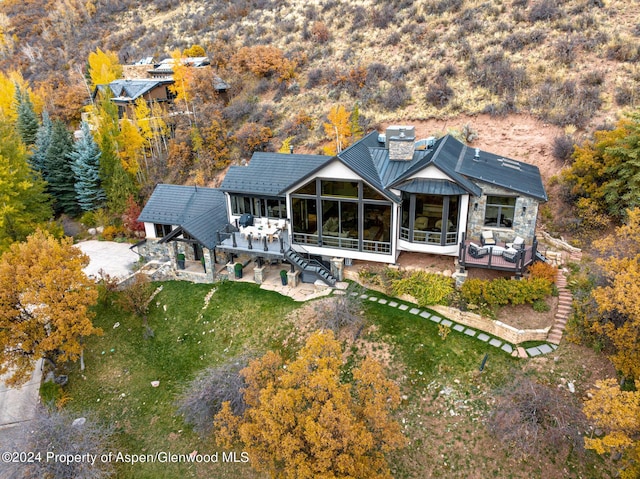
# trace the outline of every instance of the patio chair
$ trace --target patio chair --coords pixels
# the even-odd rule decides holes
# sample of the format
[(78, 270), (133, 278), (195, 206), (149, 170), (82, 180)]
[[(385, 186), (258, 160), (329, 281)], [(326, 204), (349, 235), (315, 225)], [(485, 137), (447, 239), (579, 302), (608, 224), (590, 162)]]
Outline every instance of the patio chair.
[(524, 250), (525, 246), (525, 239), (519, 236), (516, 236), (512, 243), (506, 243), (506, 247), (508, 248), (512, 248), (518, 250)]
[(518, 250), (514, 248), (507, 248), (506, 250), (502, 252), (502, 258), (506, 261), (513, 263), (516, 263), (518, 259), (519, 255), (519, 250)]
[(473, 242), (469, 244), (468, 251), (470, 255), (474, 258), (478, 259), (488, 255), (490, 250), (486, 247), (482, 247)]
[(492, 245), (496, 245), (496, 239), (494, 238), (493, 231), (489, 230), (483, 230), (481, 233), (481, 241), (483, 246)]

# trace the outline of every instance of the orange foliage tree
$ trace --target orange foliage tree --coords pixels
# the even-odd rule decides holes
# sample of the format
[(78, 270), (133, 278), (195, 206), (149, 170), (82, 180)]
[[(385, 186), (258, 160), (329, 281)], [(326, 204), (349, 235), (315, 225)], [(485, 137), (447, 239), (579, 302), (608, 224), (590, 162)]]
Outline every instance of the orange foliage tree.
[(95, 284), (83, 273), (83, 267), (88, 264), (88, 257), (75, 247), (71, 238), (57, 240), (49, 234), (39, 230), (21, 243), (15, 243), (0, 257), (0, 374), (11, 371), (8, 383), (21, 384), (28, 379), (38, 358), (45, 358), (54, 363), (58, 361), (76, 360), (83, 354), (82, 338), (94, 334), (101, 334), (102, 330), (92, 325), (93, 313), (90, 308), (96, 303), (98, 295)]
[(622, 391), (614, 378), (596, 382), (596, 389), (590, 390), (591, 398), (585, 401), (583, 410), (588, 418), (594, 422), (596, 426), (605, 432), (605, 436), (593, 438), (585, 438), (585, 447), (594, 450), (600, 454), (608, 454), (618, 452), (623, 452), (625, 459), (625, 466), (620, 472), (620, 476), (624, 479), (634, 479), (640, 476), (640, 381), (636, 381), (636, 391)]
[(292, 80), (296, 75), (295, 71), (297, 63), (284, 57), (284, 53), (279, 48), (269, 45), (258, 45), (250, 47), (243, 47), (232, 57), (231, 62), (236, 69), (242, 71), (248, 71), (257, 76), (264, 77), (276, 77), (280, 82)]
[(615, 234), (594, 243), (604, 256), (596, 261), (603, 269), (608, 282), (606, 286), (596, 288), (592, 293), (601, 314), (619, 317), (616, 321), (598, 321), (593, 324), (593, 328), (598, 334), (603, 334), (610, 339), (616, 350), (611, 358), (615, 366), (627, 377), (640, 378), (640, 304), (638, 300), (640, 296), (640, 207), (627, 211), (627, 223), (615, 229)]
[(341, 477), (364, 478), (388, 478), (392, 477), (384, 453), (403, 447), (406, 442), (399, 425), (391, 416), (391, 411), (400, 404), (399, 387), (384, 376), (383, 366), (368, 357), (353, 372), (353, 381), (349, 383), (341, 381), (342, 353), (340, 345), (331, 331), (313, 333), (292, 362), (285, 363), (278, 353), (270, 352), (241, 371), (246, 383), (244, 398), (247, 407), (242, 416), (234, 415), (228, 402), (223, 403), (222, 409), (215, 417), (216, 438), (220, 446), (227, 447), (240, 444), (249, 455), (254, 468), (270, 473), (271, 477), (294, 478), (336, 478)]

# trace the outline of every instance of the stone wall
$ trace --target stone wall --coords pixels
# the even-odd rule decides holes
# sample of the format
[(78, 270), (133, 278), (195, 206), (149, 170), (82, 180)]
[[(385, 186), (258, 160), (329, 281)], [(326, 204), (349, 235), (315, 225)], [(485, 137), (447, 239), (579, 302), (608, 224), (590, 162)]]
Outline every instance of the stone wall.
[(143, 244), (137, 246), (138, 253), (147, 261), (155, 260), (162, 262), (169, 261), (171, 254), (170, 249), (170, 245), (165, 243), (161, 244), (154, 240), (147, 239)]
[[(513, 224), (513, 228), (502, 228), (485, 226), (484, 223), (487, 195), (513, 195), (513, 191), (507, 189), (484, 183), (478, 182), (479, 186), (483, 189), (483, 195), (479, 197), (470, 196), (469, 211), (467, 229), (467, 239), (480, 242), (480, 235), (482, 230), (492, 230), (498, 242), (511, 242), (517, 236), (522, 236), (529, 247), (532, 243), (535, 232), (537, 215), (538, 211), (538, 201), (532, 197), (524, 196), (519, 196), (516, 201)], [(526, 211), (522, 209), (526, 207)]]

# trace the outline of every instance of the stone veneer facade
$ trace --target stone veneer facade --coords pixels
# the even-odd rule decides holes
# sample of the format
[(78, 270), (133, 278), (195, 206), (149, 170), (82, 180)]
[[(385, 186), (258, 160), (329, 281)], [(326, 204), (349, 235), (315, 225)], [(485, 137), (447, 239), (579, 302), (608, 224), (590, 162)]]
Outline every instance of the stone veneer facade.
[[(528, 196), (518, 196), (516, 202), (514, 216), (513, 227), (509, 228), (493, 227), (484, 225), (485, 212), (487, 199), (487, 195), (513, 196), (515, 192), (486, 183), (480, 182), (476, 182), (483, 189), (483, 195), (479, 197), (470, 197), (467, 231), (466, 238), (473, 241), (480, 243), (481, 230), (492, 230), (498, 242), (512, 242), (516, 235), (524, 238), (527, 246), (532, 244), (535, 233), (536, 220), (538, 211), (538, 200)], [(527, 209), (523, 214), (523, 208)], [(474, 207), (477, 202), (477, 209)]]

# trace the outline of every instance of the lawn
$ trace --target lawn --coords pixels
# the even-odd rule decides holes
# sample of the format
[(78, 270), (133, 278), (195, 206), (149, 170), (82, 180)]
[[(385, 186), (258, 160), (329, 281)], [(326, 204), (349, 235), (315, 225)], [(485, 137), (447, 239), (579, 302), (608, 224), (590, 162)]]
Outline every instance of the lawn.
[[(211, 439), (200, 439), (176, 413), (175, 400), (185, 386), (200, 370), (249, 350), (259, 353), (271, 349), (280, 350), (285, 357), (291, 357), (301, 341), (291, 341), (301, 335), (289, 313), (311, 310), (277, 293), (262, 290), (255, 284), (226, 282), (215, 285), (198, 285), (181, 282), (165, 282), (152, 303), (148, 321), (155, 334), (151, 339), (144, 339), (140, 320), (110, 304), (98, 307), (97, 324), (104, 329), (104, 336), (88, 340), (85, 355), (87, 367), (82, 375), (75, 364), (69, 372), (70, 380), (66, 390), (71, 399), (66, 407), (80, 413), (90, 411), (115, 428), (114, 450), (131, 454), (154, 454), (159, 451), (180, 454), (221, 452)], [(390, 457), (395, 478), (427, 477), (553, 477), (541, 462), (522, 463), (509, 455), (486, 431), (483, 421), (490, 406), (492, 391), (530, 363), (515, 359), (487, 344), (453, 331), (443, 340), (438, 334), (437, 324), (416, 315), (367, 300), (363, 308), (371, 326), (365, 330), (360, 340), (348, 344), (353, 358), (372, 355), (382, 360), (402, 388), (403, 400), (398, 417), (410, 442), (409, 448)], [(117, 478), (164, 478), (187, 477), (246, 478), (262, 477), (245, 464), (118, 464)], [(604, 464), (588, 453), (583, 459), (571, 455), (565, 464), (551, 465), (551, 471), (566, 469), (569, 477), (605, 477)], [(570, 367), (569, 361), (559, 360), (556, 364), (557, 374)], [(485, 353), (489, 353), (484, 372), (478, 372)], [(151, 381), (160, 381), (159, 387), (152, 387)]]

